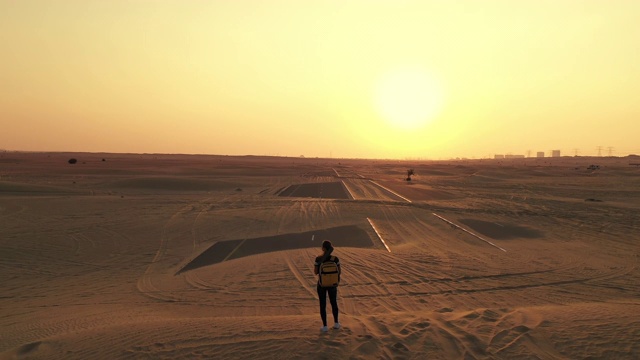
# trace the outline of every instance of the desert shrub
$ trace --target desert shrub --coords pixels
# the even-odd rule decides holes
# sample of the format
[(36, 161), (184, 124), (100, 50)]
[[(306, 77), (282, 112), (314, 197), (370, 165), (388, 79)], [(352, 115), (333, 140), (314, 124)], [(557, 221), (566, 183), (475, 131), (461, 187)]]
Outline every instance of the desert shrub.
[(407, 172), (407, 176), (406, 181), (411, 181), (411, 176), (414, 175), (414, 171), (413, 169), (409, 169)]

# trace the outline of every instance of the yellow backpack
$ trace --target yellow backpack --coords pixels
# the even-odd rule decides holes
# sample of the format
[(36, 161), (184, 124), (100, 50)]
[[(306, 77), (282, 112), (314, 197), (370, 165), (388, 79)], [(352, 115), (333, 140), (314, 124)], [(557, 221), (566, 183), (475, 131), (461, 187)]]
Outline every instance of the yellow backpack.
[(321, 287), (338, 287), (340, 280), (340, 270), (336, 262), (336, 256), (332, 256), (326, 261), (321, 263), (319, 267), (319, 282)]

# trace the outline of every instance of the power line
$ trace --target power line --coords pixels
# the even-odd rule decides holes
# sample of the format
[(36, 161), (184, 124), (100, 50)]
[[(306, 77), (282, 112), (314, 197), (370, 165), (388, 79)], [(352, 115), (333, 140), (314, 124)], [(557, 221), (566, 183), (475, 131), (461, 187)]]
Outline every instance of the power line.
[(599, 157), (602, 156), (601, 152), (603, 147), (601, 146), (597, 146), (598, 155)]
[(610, 146), (608, 147), (607, 148), (608, 152), (608, 156), (611, 157), (614, 151), (614, 148)]

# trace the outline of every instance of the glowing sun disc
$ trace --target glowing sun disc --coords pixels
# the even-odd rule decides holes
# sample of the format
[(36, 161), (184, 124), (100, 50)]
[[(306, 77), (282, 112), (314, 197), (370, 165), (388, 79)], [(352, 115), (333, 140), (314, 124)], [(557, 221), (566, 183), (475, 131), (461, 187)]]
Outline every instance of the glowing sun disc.
[(420, 69), (403, 69), (390, 72), (381, 77), (377, 84), (375, 91), (375, 102), (377, 109), (381, 115), (394, 126), (405, 129), (413, 129), (423, 126), (436, 116), (442, 105), (442, 92), (436, 80)]

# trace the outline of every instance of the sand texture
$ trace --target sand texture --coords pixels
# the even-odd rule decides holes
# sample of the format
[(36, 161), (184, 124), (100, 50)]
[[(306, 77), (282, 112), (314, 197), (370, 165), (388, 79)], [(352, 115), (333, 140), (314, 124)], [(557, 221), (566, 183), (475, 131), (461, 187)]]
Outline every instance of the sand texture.
[[(640, 355), (640, 170), (633, 158), (575, 158), (413, 162), (366, 160), (167, 155), (0, 152), (0, 359), (572, 359), (639, 359)], [(321, 333), (312, 263), (324, 239), (332, 240), (344, 269), (339, 293), (342, 329)], [(404, 181), (408, 167), (416, 171), (411, 182)]]

